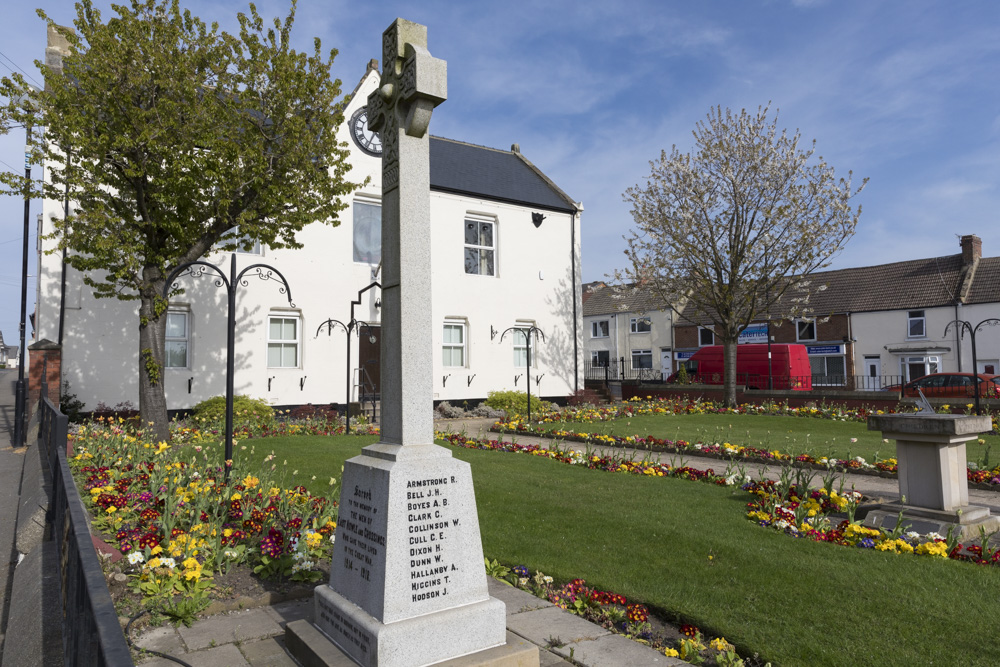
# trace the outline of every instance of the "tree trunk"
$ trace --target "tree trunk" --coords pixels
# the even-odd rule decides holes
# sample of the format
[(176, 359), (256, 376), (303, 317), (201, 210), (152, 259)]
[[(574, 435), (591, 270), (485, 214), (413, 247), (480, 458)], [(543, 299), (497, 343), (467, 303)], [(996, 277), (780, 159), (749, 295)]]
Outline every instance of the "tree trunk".
[(163, 372), (165, 351), (164, 347), (166, 323), (166, 301), (161, 296), (165, 278), (159, 270), (147, 268), (143, 271), (148, 288), (141, 291), (139, 327), (139, 409), (142, 428), (158, 441), (169, 441), (169, 423), (163, 382), (164, 376)]
[(737, 375), (737, 340), (735, 337), (731, 339), (723, 338), (724, 366), (724, 405), (727, 407), (737, 407), (736, 395)]

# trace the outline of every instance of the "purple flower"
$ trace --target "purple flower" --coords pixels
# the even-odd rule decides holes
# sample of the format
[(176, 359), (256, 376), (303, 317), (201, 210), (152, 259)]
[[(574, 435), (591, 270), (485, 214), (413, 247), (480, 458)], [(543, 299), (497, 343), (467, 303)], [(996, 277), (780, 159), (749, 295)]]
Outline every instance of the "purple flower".
[(875, 547), (875, 543), (873, 539), (869, 537), (865, 537), (858, 543), (858, 547), (861, 548), (871, 549)]

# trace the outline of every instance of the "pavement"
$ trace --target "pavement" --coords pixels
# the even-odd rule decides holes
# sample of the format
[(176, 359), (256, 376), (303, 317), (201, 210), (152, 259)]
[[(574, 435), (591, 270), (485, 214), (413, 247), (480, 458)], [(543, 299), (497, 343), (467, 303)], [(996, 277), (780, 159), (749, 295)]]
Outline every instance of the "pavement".
[(14, 423), (15, 385), (17, 377), (17, 369), (0, 369), (0, 656), (6, 631), (10, 604), (14, 567), (17, 561), (17, 553), (15, 547), (16, 523), (19, 504), (21, 478), (24, 462), (24, 449), (15, 450), (12, 445)]
[[(307, 599), (209, 617), (186, 627), (163, 626), (144, 630), (135, 640), (137, 646), (177, 657), (193, 667), (296, 667), (300, 665), (285, 650), (284, 628), (287, 623), (301, 619), (312, 620), (314, 601)], [(624, 638), (523, 591), (511, 587), (489, 578), (489, 593), (506, 603), (508, 633), (539, 646), (540, 667), (579, 665), (590, 667), (647, 666), (665, 667), (688, 664), (678, 659), (667, 657), (648, 647)], [(140, 656), (136, 663), (148, 667), (170, 667), (176, 665), (175, 661), (150, 656), (146, 659)], [(344, 667), (355, 664), (345, 659)]]

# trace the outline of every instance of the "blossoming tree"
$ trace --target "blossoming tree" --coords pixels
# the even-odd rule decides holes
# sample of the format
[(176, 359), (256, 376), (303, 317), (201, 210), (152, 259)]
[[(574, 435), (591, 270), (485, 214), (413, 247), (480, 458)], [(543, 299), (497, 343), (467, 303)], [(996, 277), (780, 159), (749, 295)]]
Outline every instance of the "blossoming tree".
[(630, 265), (621, 277), (652, 290), (681, 320), (712, 327), (725, 349), (724, 382), (726, 404), (736, 405), (736, 349), (739, 332), (755, 319), (778, 308), (786, 309), (779, 316), (790, 317), (803, 305), (784, 302), (781, 298), (792, 285), (808, 293), (808, 274), (825, 266), (854, 234), (862, 207), (852, 208), (850, 199), (860, 193), (868, 179), (855, 189), (849, 172), (847, 178), (836, 178), (833, 168), (820, 157), (814, 159), (815, 143), (805, 149), (800, 146), (800, 134), (779, 130), (767, 107), (736, 113), (716, 107), (694, 130), (695, 147), (691, 153), (683, 153), (675, 146), (650, 163), (651, 172), (646, 182), (628, 189), (622, 197), (631, 204), (635, 227), (626, 237)]

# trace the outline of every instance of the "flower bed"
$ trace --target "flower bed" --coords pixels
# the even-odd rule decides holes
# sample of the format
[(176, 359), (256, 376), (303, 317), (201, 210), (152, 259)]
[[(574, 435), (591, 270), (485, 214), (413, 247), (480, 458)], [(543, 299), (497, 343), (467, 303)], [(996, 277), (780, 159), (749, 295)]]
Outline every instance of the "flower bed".
[(575, 579), (560, 586), (553, 582), (553, 578), (537, 571), (531, 576), (527, 567), (522, 565), (510, 568), (486, 558), (487, 573), (503, 582), (532, 594), (615, 633), (647, 645), (668, 657), (678, 657), (694, 664), (716, 665), (720, 667), (740, 667), (746, 664), (738, 655), (735, 647), (723, 637), (709, 639), (695, 626), (685, 623), (677, 628), (662, 623), (653, 618), (645, 605), (629, 601), (622, 595), (589, 587), (583, 579)]
[[(644, 415), (720, 414), (785, 416), (863, 422), (871, 415), (890, 414), (901, 412), (913, 412), (917, 408), (909, 407), (899, 410), (880, 410), (862, 407), (858, 408), (824, 405), (809, 407), (793, 407), (785, 403), (766, 402), (759, 404), (742, 404), (736, 407), (729, 407), (713, 401), (670, 398), (656, 398), (648, 396), (644, 399), (634, 398), (614, 405), (604, 406), (567, 407), (560, 411), (549, 412), (534, 420), (534, 424), (565, 422), (593, 423)], [(497, 423), (505, 430), (515, 430), (524, 421), (518, 417), (514, 417)], [(1000, 434), (1000, 414), (991, 414), (993, 434)], [(941, 405), (941, 412), (952, 413), (952, 405)], [(971, 414), (972, 404), (964, 405), (965, 414)]]
[[(142, 598), (142, 606), (187, 623), (208, 604), (214, 576), (237, 566), (249, 566), (259, 577), (304, 582), (317, 581), (321, 576), (317, 562), (329, 560), (337, 517), (336, 503), (310, 494), (304, 487), (288, 480), (288, 472), (274, 464), (252, 473), (235, 462), (225, 483), (219, 444), (203, 445), (205, 433), (192, 433), (187, 444), (172, 447), (164, 442), (156, 444), (145, 441), (141, 433), (129, 431), (122, 422), (85, 424), (70, 438), (74, 454), (70, 464), (84, 500), (95, 516), (92, 523), (125, 557), (125, 571), (131, 591)], [(337, 480), (330, 478), (331, 490)]]
[[(840, 493), (829, 487), (814, 489), (805, 484), (789, 484), (787, 480), (764, 480), (746, 483), (743, 488), (758, 498), (747, 505), (747, 517), (762, 526), (772, 528), (794, 537), (826, 542), (848, 547), (871, 549), (901, 554), (920, 555), (955, 559), (983, 565), (1000, 565), (1000, 549), (992, 548), (988, 542), (992, 534), (981, 531), (979, 543), (962, 545), (951, 530), (946, 537), (933, 532), (923, 535), (912, 531), (905, 532), (901, 515), (893, 531), (866, 527), (853, 519), (861, 496), (856, 492)], [(846, 511), (846, 518), (839, 518)]]
[[(734, 459), (757, 463), (789, 462), (799, 467), (809, 467), (819, 470), (831, 469), (894, 478), (897, 474), (897, 460), (893, 458), (880, 459), (872, 463), (859, 456), (847, 459), (806, 454), (792, 455), (776, 450), (771, 450), (728, 443), (693, 443), (683, 440), (675, 441), (648, 436), (621, 436), (560, 429), (548, 430), (542, 426), (546, 421), (528, 423), (519, 419), (494, 423), (493, 430), (501, 432), (511, 432), (604, 446), (640, 449), (651, 451), (686, 454), (729, 461)], [(968, 463), (967, 478), (970, 486), (984, 490), (1000, 491), (1000, 465), (983, 470), (972, 463)], [(705, 411), (696, 403), (683, 404), (663, 399), (639, 405), (642, 411), (633, 414), (656, 414), (656, 410), (676, 414), (693, 414), (697, 410)], [(790, 408), (788, 414), (810, 416), (809, 410), (817, 410), (816, 416), (862, 421), (863, 411), (857, 411), (853, 417), (843, 411), (823, 413), (816, 409)], [(628, 417), (634, 413), (620, 414), (624, 408), (620, 408), (602, 420), (608, 420)], [(747, 412), (742, 414), (778, 414), (769, 412)], [(673, 406), (661, 406), (657, 403), (673, 403)], [(740, 406), (752, 408), (765, 406)], [(598, 410), (594, 414), (604, 414)]]

